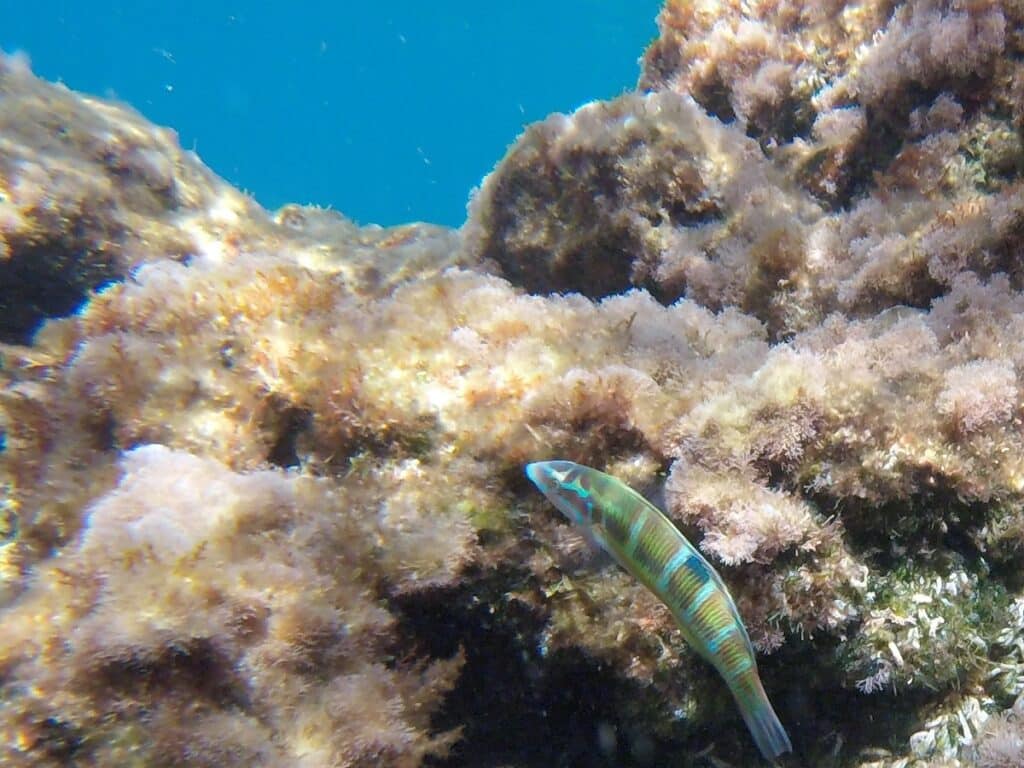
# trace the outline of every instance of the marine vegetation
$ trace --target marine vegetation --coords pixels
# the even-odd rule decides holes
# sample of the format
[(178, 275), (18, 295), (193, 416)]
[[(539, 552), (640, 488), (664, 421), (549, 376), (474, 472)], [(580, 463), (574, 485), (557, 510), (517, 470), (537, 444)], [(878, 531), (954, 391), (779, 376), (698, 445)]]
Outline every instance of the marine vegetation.
[[(778, 760), (824, 768), (1006, 768), (1024, 763), (1024, 3), (1007, 0), (720, 0), (666, 0), (635, 91), (529, 124), (472, 194), (463, 227), (360, 225), (337, 212), (294, 204), (268, 212), (130, 107), (39, 80), (23, 56), (0, 58), (0, 764), (15, 766), (196, 766), (608, 768), (747, 766), (760, 758), (728, 688), (692, 648), (668, 597), (720, 572), (737, 611), (720, 595), (702, 600), (723, 634), (696, 638), (736, 670), (757, 651), (757, 673), (798, 753)], [(543, 456), (600, 468), (630, 487), (663, 489), (663, 514), (701, 553), (649, 558), (648, 584), (620, 568), (593, 568), (586, 542), (533, 488), (521, 467)], [(601, 535), (629, 545), (629, 528)]]

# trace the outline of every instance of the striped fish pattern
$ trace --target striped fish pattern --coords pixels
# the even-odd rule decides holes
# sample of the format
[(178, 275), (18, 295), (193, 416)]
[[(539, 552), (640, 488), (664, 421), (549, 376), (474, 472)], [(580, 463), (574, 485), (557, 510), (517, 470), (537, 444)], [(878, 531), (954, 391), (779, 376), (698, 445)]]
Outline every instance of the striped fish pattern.
[(633, 489), (608, 474), (568, 461), (547, 461), (528, 464), (525, 473), (541, 492), (593, 541), (611, 554), (618, 563), (662, 600), (671, 611), (688, 643), (723, 676), (761, 753), (769, 762), (792, 749), (790, 740), (767, 698), (758, 674), (753, 648), (735, 605), (718, 573), (664, 514)]

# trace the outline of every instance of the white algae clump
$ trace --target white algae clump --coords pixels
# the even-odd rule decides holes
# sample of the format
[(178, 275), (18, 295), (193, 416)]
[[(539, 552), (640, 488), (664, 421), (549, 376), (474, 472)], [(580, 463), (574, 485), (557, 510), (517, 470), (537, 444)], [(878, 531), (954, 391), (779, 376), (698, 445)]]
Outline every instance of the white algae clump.
[(636, 581), (590, 556), (583, 541), (527, 487), (523, 464), (561, 458), (596, 467), (650, 493), (723, 575), (759, 655), (758, 667), (801, 760), (826, 768), (924, 768), (1020, 765), (1024, 682), (1024, 141), (1024, 8), (1013, 2), (666, 2), (658, 36), (645, 55), (639, 91), (530, 125), (473, 196), (465, 226), (360, 227), (334, 212), (292, 205), (268, 214), (130, 109), (38, 81), (21, 59), (0, 58), (0, 761), (6, 765), (307, 766), (753, 764), (757, 758), (722, 686), (686, 647), (667, 610)]

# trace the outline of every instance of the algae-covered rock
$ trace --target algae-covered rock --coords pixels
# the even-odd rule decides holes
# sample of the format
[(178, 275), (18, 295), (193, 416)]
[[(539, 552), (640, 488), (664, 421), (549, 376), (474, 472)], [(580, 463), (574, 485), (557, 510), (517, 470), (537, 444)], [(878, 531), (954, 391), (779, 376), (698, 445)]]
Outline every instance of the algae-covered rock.
[(69, 315), (97, 289), (122, 279), (142, 264), (163, 260), (185, 262), (199, 255), (228, 261), (236, 253), (290, 248), (299, 262), (343, 275), (355, 291), (380, 293), (401, 280), (457, 263), (456, 235), (446, 228), (416, 223), (396, 228), (358, 227), (334, 212), (289, 205), (273, 216), (211, 172), (193, 152), (181, 149), (174, 131), (155, 127), (128, 106), (77, 95), (33, 77), (23, 57), (0, 58), (0, 342), (26, 343), (44, 319)]
[[(11, 765), (693, 765), (752, 765), (757, 753), (723, 684), (685, 644), (667, 609), (643, 586), (598, 557), (522, 477), (524, 462), (561, 457), (607, 470), (654, 498), (722, 573), (760, 655), (761, 677), (803, 761), (831, 768), (1015, 765), (1024, 677), (1024, 507), (1022, 203), (1021, 10), (1014, 2), (666, 3), (637, 92), (530, 125), (476, 192), (465, 227), (359, 227), (339, 213), (292, 205), (268, 214), (131, 110), (37, 81), (19, 59), (0, 62), (0, 274), (0, 615), (0, 755)], [(67, 299), (43, 306), (34, 291)]]

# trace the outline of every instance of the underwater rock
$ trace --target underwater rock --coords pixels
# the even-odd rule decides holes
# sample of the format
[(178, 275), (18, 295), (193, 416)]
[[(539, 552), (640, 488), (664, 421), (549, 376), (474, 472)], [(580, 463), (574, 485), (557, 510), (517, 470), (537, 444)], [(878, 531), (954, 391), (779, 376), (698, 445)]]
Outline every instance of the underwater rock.
[(1016, 289), (1024, 286), (1018, 259), (1024, 215), (1024, 143), (1021, 139), (1024, 71), (1018, 63), (1024, 44), (1012, 31), (1024, 25), (1024, 11), (1012, 3), (905, 3), (889, 17), (890, 2), (826, 9), (819, 3), (667, 3), (659, 18), (661, 35), (647, 52), (641, 85), (650, 91), (584, 106), (571, 115), (556, 115), (528, 128), (475, 194), (465, 232), (470, 252), (497, 263), (510, 281), (532, 292), (573, 291), (595, 298), (642, 286), (668, 304), (683, 295), (711, 308), (735, 306), (765, 322), (773, 338), (783, 339), (820, 324), (830, 312), (866, 318), (899, 304), (926, 308), (966, 269), (982, 276), (1007, 273)]
[(339, 276), (355, 294), (370, 297), (385, 296), (403, 282), (422, 279), (437, 274), (450, 266), (472, 266), (461, 249), (459, 233), (448, 228), (420, 222), (391, 227), (371, 225), (359, 226), (336, 211), (312, 206), (285, 205), (273, 214), (274, 222), (287, 229), (288, 241), (279, 245), (300, 255), (298, 261), (307, 268)]
[(395, 228), (358, 227), (333, 212), (289, 205), (272, 217), (248, 197), (213, 174), (193, 152), (182, 150), (173, 131), (153, 126), (130, 107), (72, 93), (63, 86), (46, 83), (33, 77), (24, 58), (0, 56), (0, 342), (27, 343), (43, 319), (66, 316), (78, 308), (95, 289), (121, 280), (142, 264), (167, 259), (185, 262), (198, 255), (227, 261), (240, 252), (292, 250), (300, 263), (329, 272), (344, 272), (354, 292), (381, 293), (403, 280), (457, 263), (457, 234), (446, 228), (417, 223)]
[(99, 286), (120, 280), (137, 264), (164, 258), (183, 260), (198, 249), (197, 241), (226, 243), (244, 220), (250, 230), (259, 227), (266, 217), (256, 204), (210, 172), (193, 153), (182, 151), (172, 130), (156, 128), (129, 107), (71, 93), (63, 86), (45, 83), (33, 77), (25, 60), (18, 57), (0, 57), (0, 341), (26, 343), (43, 319), (71, 314)]
[[(196, 764), (419, 765), (423, 760), (480, 765), (486, 752), (510, 765), (647, 764), (663, 752), (749, 765), (756, 756), (719, 680), (686, 646), (667, 611), (629, 576), (588, 557), (585, 545), (529, 488), (522, 465), (555, 457), (595, 466), (654, 496), (721, 572), (758, 650), (763, 681), (798, 751), (814, 766), (999, 765), (1020, 729), (1011, 705), (1024, 691), (1024, 523), (1024, 294), (1020, 6), (1013, 3), (924, 1), (902, 4), (667, 3), (638, 92), (530, 126), (475, 194), (465, 227), (360, 227), (335, 212), (293, 205), (268, 214), (131, 111), (36, 81), (18, 59), (1, 64), (5, 151), (0, 158), (0, 296), (6, 340), (0, 352), (0, 748), (10, 764)], [(11, 281), (19, 273), (48, 293), (55, 274), (74, 300), (48, 307)]]
[[(768, 155), (786, 164), (803, 185), (839, 209), (876, 184), (872, 177), (889, 169), (913, 175), (921, 144), (909, 140), (984, 124), (995, 115), (1000, 129), (1020, 127), (1023, 106), (1018, 82), (1023, 70), (1014, 53), (1019, 50), (1022, 10), (1018, 4), (989, 0), (977, 2), (922, 0), (900, 3), (877, 0), (855, 4), (834, 0), (827, 2), (744, 3), (734, 0), (714, 4), (667, 0), (659, 16), (659, 37), (646, 51), (640, 85), (642, 89), (669, 90), (691, 96), (710, 113), (756, 137)], [(921, 187), (926, 180), (909, 177), (910, 187)]]
[[(620, 293), (632, 286), (649, 288), (667, 304), (686, 294), (708, 307), (745, 306), (745, 299), (769, 292), (799, 254), (804, 223), (822, 215), (812, 200), (796, 192), (773, 170), (754, 141), (706, 114), (692, 99), (669, 92), (629, 94), (612, 101), (588, 104), (570, 116), (555, 115), (527, 129), (475, 195), (464, 231), (468, 249), (482, 260), (494, 260), (509, 280), (533, 292), (572, 291), (594, 298)], [(763, 253), (757, 265), (747, 253), (754, 248)]]
[[(428, 734), (431, 715), (459, 673), (459, 656), (429, 664), (394, 661), (396, 620), (380, 599), (385, 586), (370, 566), (378, 544), (392, 526), (410, 523), (408, 515), (375, 516), (373, 499), (344, 493), (330, 483), (273, 469), (239, 475), (217, 462), (152, 444), (128, 451), (121, 462), (119, 484), (85, 508), (83, 534), (56, 559), (42, 566), (20, 601), (5, 612), (0, 654), (4, 706), (0, 707), (0, 759), (11, 765), (67, 761), (98, 765), (412, 765), (428, 754), (444, 754), (455, 734)], [(456, 537), (442, 545), (449, 550), (460, 546)]]

